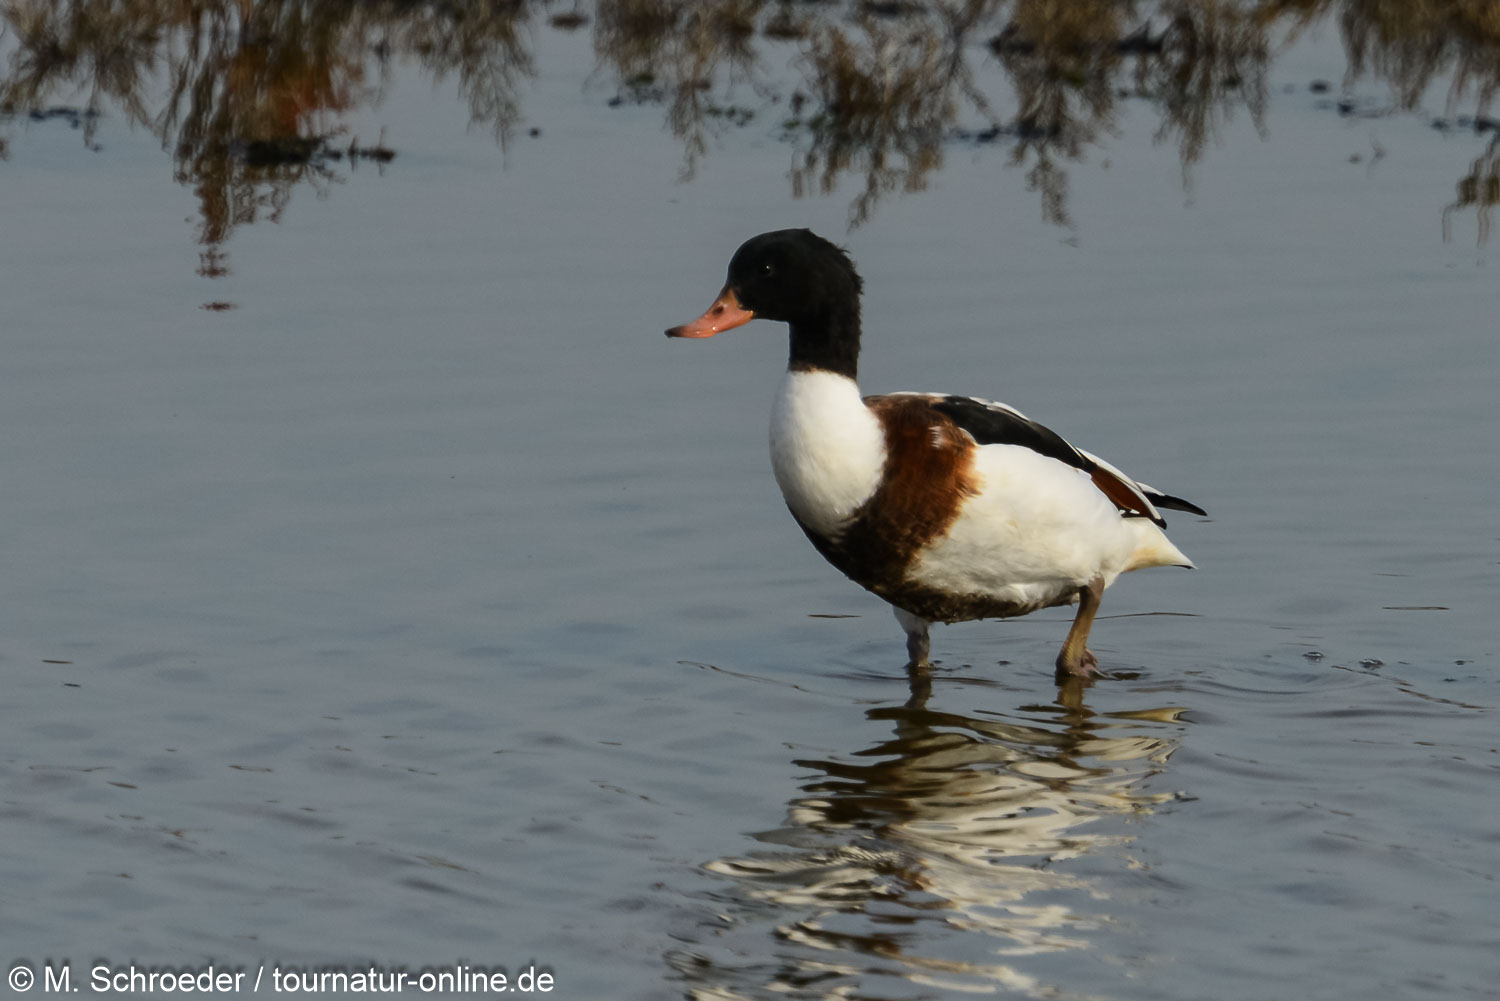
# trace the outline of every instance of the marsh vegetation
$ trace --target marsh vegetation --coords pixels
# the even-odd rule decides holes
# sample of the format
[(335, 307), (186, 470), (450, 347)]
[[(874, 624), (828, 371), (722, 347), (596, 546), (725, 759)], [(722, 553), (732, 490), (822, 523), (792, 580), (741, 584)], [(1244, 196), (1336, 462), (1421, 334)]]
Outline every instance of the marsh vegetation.
[[(1339, 33), (1348, 68), (1339, 82), (1308, 81), (1336, 116), (1413, 112), (1439, 86), (1444, 108), (1439, 127), (1495, 132), (1490, 110), (1500, 79), (1500, 11), (1485, 0), (1396, 5), (1368, 0), (1065, 0), (931, 0), (927, 2), (760, 2), (756, 0), (599, 0), (594, 4), (515, 0), (452, 4), (392, 0), (332, 4), (278, 0), (70, 3), (53, 0), (9, 0), (0, 11), (0, 157), (22, 122), (66, 117), (91, 147), (101, 116), (121, 116), (159, 138), (177, 180), (197, 193), (202, 244), (217, 248), (236, 227), (282, 213), (299, 187), (322, 192), (357, 160), (388, 162), (402, 147), (399, 134), (380, 142), (347, 134), (350, 112), (378, 104), (405, 64), (435, 81), (453, 81), (472, 117), (504, 148), (528, 127), (526, 91), (538, 72), (536, 41), (542, 32), (590, 32), (597, 68), (580, 86), (579, 101), (662, 106), (671, 137), (682, 146), (682, 176), (691, 177), (729, 129), (757, 128), (778, 136), (791, 150), (790, 184), (798, 196), (852, 189), (849, 223), (861, 225), (888, 193), (922, 191), (956, 148), (995, 146), (997, 169), (1017, 168), (1048, 221), (1070, 225), (1068, 165), (1100, 154), (1100, 145), (1120, 128), (1126, 103), (1149, 106), (1156, 141), (1175, 145), (1186, 180), (1226, 123), (1240, 115), (1267, 131), (1268, 71), (1286, 45), (1314, 29)], [(1484, 234), (1498, 187), (1494, 144), (1459, 178), (1447, 212), (1478, 212)], [(1354, 101), (1350, 88), (1372, 78), (1385, 86), (1384, 101)]]

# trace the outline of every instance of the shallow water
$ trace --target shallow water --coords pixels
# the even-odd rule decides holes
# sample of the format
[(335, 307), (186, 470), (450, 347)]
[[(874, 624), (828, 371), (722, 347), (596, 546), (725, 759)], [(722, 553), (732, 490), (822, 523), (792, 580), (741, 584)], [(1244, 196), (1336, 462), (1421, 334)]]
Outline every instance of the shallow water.
[[(565, 998), (930, 998), (981, 994), (1108, 999), (1492, 997), (1499, 977), (1496, 586), (1495, 281), (1474, 213), (1442, 213), (1486, 137), (1433, 131), (1429, 115), (1341, 116), (1305, 84), (1343, 74), (1338, 39), (1314, 33), (1272, 66), (1264, 136), (1246, 114), (1229, 120), (1188, 179), (1145, 102), (1126, 103), (1105, 147), (1069, 169), (1069, 228), (1048, 222), (1003, 147), (956, 146), (924, 192), (887, 195), (861, 228), (846, 230), (854, 187), (794, 200), (789, 145), (755, 124), (719, 135), (689, 183), (656, 105), (608, 106), (585, 35), (539, 29), (524, 132), (499, 149), (448, 87), (401, 66), (376, 107), (350, 111), (352, 132), (398, 148), (389, 165), (361, 164), (224, 243), (228, 274), (200, 277), (193, 202), (154, 139), (105, 114), (87, 152), (65, 120), (12, 123), (0, 176), (5, 363), (0, 373), (5, 642), (0, 647), (0, 958), (90, 966), (346, 967), (546, 969)], [(706, 343), (668, 343), (660, 332), (708, 304), (740, 239), (785, 224), (843, 238), (867, 278), (864, 385), (1003, 398), (1136, 475), (1203, 504), (1212, 517), (1172, 516), (1172, 535), (1201, 569), (1134, 574), (1110, 590), (1093, 641), (1110, 679), (1059, 691), (1050, 672), (1067, 613), (937, 629), (931, 691), (909, 688), (899, 630), (883, 606), (824, 566), (785, 514), (765, 460), (765, 414), (786, 348), (769, 324)]]

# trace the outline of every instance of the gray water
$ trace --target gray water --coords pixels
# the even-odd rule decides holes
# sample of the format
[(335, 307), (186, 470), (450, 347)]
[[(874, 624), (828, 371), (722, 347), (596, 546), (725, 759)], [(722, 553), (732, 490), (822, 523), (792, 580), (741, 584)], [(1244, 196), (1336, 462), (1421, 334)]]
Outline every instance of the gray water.
[[(690, 181), (658, 105), (608, 105), (586, 36), (539, 28), (524, 131), (499, 148), (446, 81), (400, 66), (377, 104), (349, 112), (352, 133), (398, 149), (390, 164), (360, 163), (227, 241), (228, 274), (200, 277), (194, 199), (152, 137), (104, 114), (88, 151), (65, 120), (13, 121), (0, 174), (0, 485), (3, 634), (0, 649), (0, 959), (42, 968), (161, 967), (272, 971), (377, 967), (547, 971), (563, 998), (881, 998), (1335, 999), (1500, 997), (1497, 468), (1494, 256), (1472, 211), (1442, 215), (1485, 136), (1435, 132), (1430, 113), (1342, 117), (1306, 83), (1344, 72), (1337, 39), (1312, 36), (1273, 65), (1266, 122), (1232, 117), (1188, 172), (1145, 103), (1125, 104), (1113, 135), (1069, 170), (1069, 226), (1049, 221), (1004, 148), (955, 144), (925, 191), (887, 194), (865, 224), (847, 229), (857, 183), (798, 199), (787, 177), (796, 151), (765, 122), (716, 134)], [(1134, 573), (1109, 591), (1092, 644), (1110, 678), (1059, 690), (1051, 666), (1068, 613), (937, 629), (931, 692), (909, 688), (899, 630), (884, 606), (824, 565), (785, 512), (768, 469), (764, 425), (786, 344), (770, 323), (704, 343), (667, 342), (660, 332), (708, 305), (732, 250), (755, 231), (804, 224), (846, 243), (866, 278), (865, 389), (941, 390), (1003, 399), (1147, 481), (1201, 503), (1212, 517), (1172, 516), (1172, 536), (1201, 569)]]

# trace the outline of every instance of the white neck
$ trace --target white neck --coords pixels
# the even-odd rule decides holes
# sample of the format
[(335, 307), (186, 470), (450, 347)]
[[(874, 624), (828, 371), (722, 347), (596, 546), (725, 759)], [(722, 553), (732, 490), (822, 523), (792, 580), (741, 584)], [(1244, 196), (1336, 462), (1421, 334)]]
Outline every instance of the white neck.
[(883, 426), (864, 404), (857, 384), (848, 377), (821, 370), (787, 372), (776, 397), (771, 419), (770, 440), (773, 471), (789, 508), (807, 528), (826, 537), (835, 538), (861, 504), (873, 494), (881, 478), (886, 453)]

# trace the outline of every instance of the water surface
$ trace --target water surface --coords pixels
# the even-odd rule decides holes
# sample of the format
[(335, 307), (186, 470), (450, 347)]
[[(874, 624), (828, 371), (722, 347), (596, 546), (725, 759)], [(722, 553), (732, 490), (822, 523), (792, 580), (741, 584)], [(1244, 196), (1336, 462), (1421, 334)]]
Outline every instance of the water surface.
[[(414, 60), (392, 62), (378, 98), (341, 112), (347, 135), (396, 153), (254, 190), (290, 193), (248, 222), (215, 226), (155, 135), (108, 106), (87, 129), (66, 116), (7, 119), (0, 177), (5, 363), (0, 375), (5, 640), (0, 649), (0, 959), (181, 967), (545, 967), (560, 997), (1294, 999), (1491, 997), (1500, 970), (1497, 911), (1496, 571), (1495, 290), (1483, 215), (1454, 182), (1484, 164), (1490, 133), (1433, 124), (1458, 118), (1441, 77), (1406, 111), (1379, 76), (1344, 84), (1347, 44), (1330, 25), (1305, 33), (1265, 67), (1265, 108), (1224, 114), (1189, 167), (1151, 99), (1127, 99), (1067, 169), (1065, 219), (1009, 159), (1021, 139), (946, 140), (922, 191), (886, 190), (856, 229), (848, 226), (866, 181), (856, 170), (794, 196), (808, 146), (768, 113), (711, 133), (689, 179), (662, 100), (623, 100), (590, 28), (570, 32), (535, 17), (510, 131), (471, 126), (472, 92)], [(784, 511), (766, 462), (765, 419), (786, 346), (771, 324), (701, 344), (669, 343), (659, 332), (706, 306), (741, 239), (795, 224), (845, 241), (867, 279), (864, 385), (1002, 398), (1150, 482), (1203, 504), (1211, 519), (1173, 515), (1172, 535), (1201, 569), (1134, 574), (1109, 591), (1093, 642), (1110, 679), (1058, 689), (1050, 669), (1067, 613), (937, 629), (930, 691), (908, 685), (899, 630), (883, 605), (826, 568)], [(1002, 65), (976, 41), (973, 65), (995, 75)]]

